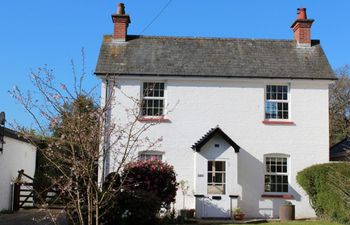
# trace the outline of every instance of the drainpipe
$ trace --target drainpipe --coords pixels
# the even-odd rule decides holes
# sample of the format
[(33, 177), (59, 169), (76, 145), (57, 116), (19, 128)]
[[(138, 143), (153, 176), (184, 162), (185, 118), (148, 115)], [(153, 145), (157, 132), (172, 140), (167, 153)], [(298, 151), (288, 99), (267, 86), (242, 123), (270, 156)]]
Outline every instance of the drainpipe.
[(109, 83), (108, 76), (107, 76), (105, 84), (105, 101), (106, 113), (104, 121), (104, 128), (103, 147), (103, 160), (102, 171), (101, 180), (103, 184), (105, 180), (105, 178), (109, 173), (110, 167), (109, 162), (110, 162), (109, 158), (110, 154), (109, 149), (109, 141), (108, 132), (107, 132), (110, 121), (110, 110), (109, 106), (107, 109), (108, 98), (110, 97), (109, 94), (110, 91), (109, 86), (110, 85)]

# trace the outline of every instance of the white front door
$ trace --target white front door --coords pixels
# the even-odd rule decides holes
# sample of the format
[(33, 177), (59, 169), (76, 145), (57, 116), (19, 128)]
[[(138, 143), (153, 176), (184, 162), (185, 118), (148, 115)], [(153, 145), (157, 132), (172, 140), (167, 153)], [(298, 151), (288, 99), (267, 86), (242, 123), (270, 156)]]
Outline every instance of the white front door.
[(196, 214), (198, 218), (230, 218), (231, 212), (237, 205), (236, 201), (229, 197), (233, 195), (237, 195), (237, 154), (231, 146), (219, 136), (215, 136), (203, 146), (200, 152), (195, 153), (195, 168)]
[(215, 160), (208, 160), (207, 165), (207, 197), (203, 199), (204, 208), (203, 217), (212, 218), (221, 218), (230, 217), (230, 200), (227, 194), (227, 185), (226, 180), (228, 179), (225, 177), (231, 173), (227, 174), (229, 165), (226, 160), (222, 159), (217, 159)]

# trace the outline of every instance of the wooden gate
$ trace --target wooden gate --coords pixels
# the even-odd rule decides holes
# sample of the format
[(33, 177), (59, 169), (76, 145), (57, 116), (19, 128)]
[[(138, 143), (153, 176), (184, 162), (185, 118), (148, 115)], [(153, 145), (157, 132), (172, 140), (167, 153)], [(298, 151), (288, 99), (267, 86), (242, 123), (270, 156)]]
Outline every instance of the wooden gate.
[(24, 173), (24, 170), (20, 170), (16, 181), (13, 186), (13, 211), (17, 211), (21, 208), (37, 208), (45, 204), (45, 208), (64, 208), (60, 201), (60, 197), (59, 193), (55, 190), (51, 188), (51, 189), (45, 191), (44, 199), (41, 198), (41, 204), (37, 204), (35, 197), (39, 195), (34, 188), (33, 180), (35, 179)]

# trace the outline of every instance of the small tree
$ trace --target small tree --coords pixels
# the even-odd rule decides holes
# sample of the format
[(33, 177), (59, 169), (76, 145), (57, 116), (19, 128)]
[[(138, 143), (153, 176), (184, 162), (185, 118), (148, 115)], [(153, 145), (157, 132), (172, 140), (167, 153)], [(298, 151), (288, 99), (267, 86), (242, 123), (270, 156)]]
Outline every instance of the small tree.
[(182, 192), (183, 200), (183, 209), (185, 209), (185, 200), (186, 196), (188, 193), (189, 188), (188, 181), (186, 180), (181, 180), (179, 183), (180, 188)]
[[(83, 67), (82, 74), (77, 78), (73, 62), (74, 81), (71, 88), (64, 84), (57, 84), (52, 70), (45, 67), (31, 73), (31, 80), (35, 91), (25, 94), (17, 87), (10, 91), (12, 95), (32, 117), (37, 127), (37, 135), (24, 131), (23, 136), (39, 147), (42, 155), (48, 166), (52, 167), (56, 171), (54, 175), (47, 174), (51, 187), (57, 189), (65, 201), (65, 211), (73, 224), (87, 225), (100, 224), (100, 219), (105, 214), (99, 209), (108, 207), (110, 199), (109, 193), (113, 188), (117, 195), (122, 189), (107, 185), (102, 191), (101, 184), (97, 179), (97, 169), (104, 171), (107, 154), (113, 150), (115, 154), (111, 156), (116, 158), (117, 163), (114, 168), (117, 175), (125, 165), (133, 159), (135, 151), (142, 146), (142, 150), (146, 150), (151, 146), (155, 146), (160, 140), (151, 140), (143, 135), (154, 123), (140, 124), (138, 120), (140, 103), (138, 98), (130, 98), (133, 103), (133, 107), (120, 107), (120, 113), (126, 113), (129, 121), (124, 124), (117, 124), (111, 117), (111, 110), (117, 103), (114, 97), (115, 81), (112, 77), (106, 76), (110, 86), (108, 94), (100, 105), (99, 99), (94, 97), (93, 90), (85, 91), (82, 84), (86, 74)], [(38, 145), (44, 141), (44, 145)]]
[(350, 73), (350, 69), (349, 64), (335, 71), (336, 72), (338, 79), (334, 84), (330, 85), (329, 105), (330, 127), (330, 144), (332, 145), (337, 143), (346, 137), (350, 135), (350, 76), (349, 78)]

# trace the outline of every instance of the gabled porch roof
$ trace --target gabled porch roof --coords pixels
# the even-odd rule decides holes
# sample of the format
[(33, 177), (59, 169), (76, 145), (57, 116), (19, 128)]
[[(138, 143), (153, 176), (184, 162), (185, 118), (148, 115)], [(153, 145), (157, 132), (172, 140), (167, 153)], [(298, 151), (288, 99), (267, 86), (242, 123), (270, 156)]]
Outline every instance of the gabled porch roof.
[(200, 152), (201, 148), (212, 138), (216, 135), (219, 135), (228, 143), (234, 148), (236, 153), (238, 153), (240, 148), (234, 141), (217, 126), (217, 127), (211, 129), (200, 139), (193, 145), (192, 144), (192, 149), (198, 152)]

